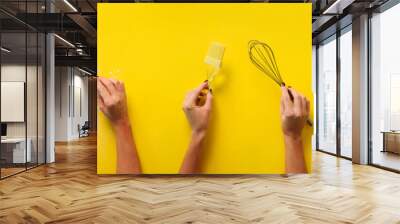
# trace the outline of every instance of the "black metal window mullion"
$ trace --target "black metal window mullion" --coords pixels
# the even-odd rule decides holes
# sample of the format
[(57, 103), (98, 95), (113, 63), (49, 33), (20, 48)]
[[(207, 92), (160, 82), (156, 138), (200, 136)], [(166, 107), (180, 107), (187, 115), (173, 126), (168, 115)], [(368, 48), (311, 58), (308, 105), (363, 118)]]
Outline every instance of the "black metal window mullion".
[[(48, 33), (44, 31), (44, 43), (42, 41), (42, 44), (44, 44), (44, 55), (43, 54), (44, 62), (44, 68), (42, 68), (42, 83), (44, 80), (44, 101), (43, 99), (44, 105), (44, 137), (43, 135), (44, 143), (44, 151), (43, 149), (44, 155), (44, 159), (43, 164), (47, 164), (47, 144), (48, 146), (47, 139), (47, 91), (47, 74), (48, 76), (47, 67), (47, 43)], [(48, 13), (48, 0), (44, 0), (45, 9), (45, 13)], [(44, 74), (44, 79), (43, 77)]]
[[(2, 75), (1, 71), (2, 63), (2, 54), (0, 51), (0, 124), (2, 124), (1, 119), (1, 89)], [(2, 164), (1, 160), (2, 162), (1, 155), (2, 149), (1, 145), (3, 144), (0, 144), (0, 179), (2, 179)], [(0, 47), (2, 47), (2, 34), (1, 30), (2, 23), (0, 23)]]
[(341, 33), (339, 29), (336, 33), (336, 152), (337, 156), (341, 157), (341, 127), (340, 106), (341, 100), (340, 93), (341, 93), (340, 86), (341, 78), (340, 49), (340, 39)]
[[(36, 166), (40, 165), (39, 164), (39, 34), (40, 33), (36, 32), (36, 76)], [(36, 13), (39, 13), (39, 1), (37, 0), (36, 3)]]
[(319, 52), (318, 54), (319, 49), (319, 45), (317, 44), (315, 48), (315, 82), (316, 102), (315, 108), (316, 108), (315, 122), (316, 132), (316, 136), (315, 141), (316, 145), (315, 146), (317, 151), (319, 148)]
[[(27, 164), (28, 159), (27, 150), (28, 146), (27, 137), (27, 122), (27, 80), (28, 74), (27, 76), (28, 70), (28, 27), (26, 23), (25, 24), (25, 83), (24, 94), (25, 98), (24, 103), (24, 111), (25, 131), (25, 169), (26, 171), (28, 167)], [(27, 7), (28, 1), (26, 0), (25, 3), (25, 21), (27, 21)]]
[(71, 80), (72, 84), (71, 91), (72, 111), (72, 117), (75, 118), (75, 78), (74, 67), (71, 67), (72, 74), (71, 75)]
[[(47, 123), (48, 125), (47, 118), (47, 80), (48, 76), (47, 67), (47, 46), (48, 40), (47, 42), (48, 35), (47, 31), (44, 35), (44, 57), (43, 55), (44, 61), (44, 69), (42, 69), (42, 73), (44, 70), (44, 137), (43, 135), (44, 141), (44, 159), (43, 163), (46, 164), (47, 162), (47, 144), (48, 146), (47, 139)], [(46, 8), (45, 10), (47, 14), (47, 1), (46, 4)], [(43, 73), (42, 76), (43, 78)]]
[(371, 83), (372, 77), (371, 78), (372, 72), (371, 74), (372, 68), (371, 60), (372, 52), (372, 31), (371, 27), (372, 13), (370, 10), (368, 13), (368, 19), (367, 24), (368, 22), (367, 28), (368, 26), (367, 35), (367, 43), (368, 47), (367, 60), (368, 67), (367, 72), (367, 81), (368, 85), (367, 90), (367, 104), (368, 109), (367, 113), (368, 125), (367, 123), (368, 135), (367, 139), (368, 143), (368, 164), (373, 164), (373, 159), (372, 138), (372, 96), (371, 98), (372, 91), (372, 87)]
[(68, 68), (70, 67), (67, 67), (68, 77), (68, 118), (71, 117), (71, 72)]

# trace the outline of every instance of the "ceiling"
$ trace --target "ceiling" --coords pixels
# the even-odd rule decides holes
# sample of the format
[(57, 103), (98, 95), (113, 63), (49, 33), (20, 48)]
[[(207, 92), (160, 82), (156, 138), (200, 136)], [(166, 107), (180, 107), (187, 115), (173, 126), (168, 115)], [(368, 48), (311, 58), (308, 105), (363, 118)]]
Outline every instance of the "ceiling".
[[(20, 0), (0, 0), (0, 23), (3, 34), (3, 47), (7, 43), (9, 47), (15, 48), (15, 53), (24, 49), (25, 43), (24, 35), (18, 33), (25, 30), (43, 32), (55, 32), (60, 38), (55, 38), (56, 50), (56, 62), (59, 65), (68, 65), (77, 66), (90, 64), (90, 69), (96, 71), (97, 45), (97, 2), (106, 2), (110, 3), (123, 2), (139, 2), (138, 0), (38, 0), (31, 1)], [(330, 35), (330, 32), (335, 32), (339, 20), (344, 21), (348, 20), (351, 24), (351, 17), (366, 10), (371, 9), (380, 5), (388, 0), (252, 0), (250, 1), (242, 0), (142, 0), (140, 2), (248, 2), (293, 3), (308, 2), (312, 2), (313, 6), (313, 15), (312, 19), (313, 27), (313, 43), (317, 42), (325, 36)], [(33, 42), (28, 48), (28, 52), (30, 52), (30, 46), (34, 46)], [(341, 25), (346, 25), (346, 22), (341, 22)]]

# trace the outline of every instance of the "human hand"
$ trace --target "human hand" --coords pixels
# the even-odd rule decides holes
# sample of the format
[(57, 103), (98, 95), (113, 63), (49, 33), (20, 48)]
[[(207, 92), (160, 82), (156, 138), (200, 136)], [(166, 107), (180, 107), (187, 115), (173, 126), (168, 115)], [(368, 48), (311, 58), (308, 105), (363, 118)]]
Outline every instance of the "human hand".
[[(300, 138), (303, 129), (309, 116), (310, 110), (310, 103), (308, 99), (304, 96), (292, 88), (287, 88), (284, 86), (281, 87), (282, 92), (281, 101), (281, 114), (282, 130), (285, 137), (296, 139)], [(292, 94), (293, 98), (289, 95)]]
[(124, 84), (122, 81), (116, 80), (109, 78), (99, 77), (97, 82), (98, 98), (98, 104), (100, 109), (106, 116), (114, 126), (124, 123), (129, 123), (129, 121), (127, 109), (126, 96)]
[[(199, 135), (205, 135), (208, 127), (212, 106), (212, 99), (213, 97), (210, 90), (206, 93), (201, 90), (208, 89), (208, 82), (204, 82), (195, 89), (191, 91), (187, 94), (183, 104), (183, 109), (192, 129), (192, 134)], [(199, 105), (199, 98), (206, 97), (204, 105)]]

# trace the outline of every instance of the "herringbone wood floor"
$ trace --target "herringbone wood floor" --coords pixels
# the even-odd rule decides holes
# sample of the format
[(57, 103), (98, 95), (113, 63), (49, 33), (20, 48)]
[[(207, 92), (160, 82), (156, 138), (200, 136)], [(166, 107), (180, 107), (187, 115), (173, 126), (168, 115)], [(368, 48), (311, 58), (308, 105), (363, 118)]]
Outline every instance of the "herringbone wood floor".
[(229, 176), (197, 176), (184, 178), (175, 176), (148, 176), (144, 177), (124, 176), (96, 176), (96, 138), (87, 138), (81, 141), (57, 145), (57, 163), (40, 167), (7, 179), (0, 181), (0, 223), (172, 223), (381, 223), (400, 223), (400, 175), (381, 170), (373, 167), (353, 165), (348, 161), (320, 153), (314, 155), (314, 172), (310, 175), (299, 175), (284, 177), (272, 175), (252, 176), (247, 175)]

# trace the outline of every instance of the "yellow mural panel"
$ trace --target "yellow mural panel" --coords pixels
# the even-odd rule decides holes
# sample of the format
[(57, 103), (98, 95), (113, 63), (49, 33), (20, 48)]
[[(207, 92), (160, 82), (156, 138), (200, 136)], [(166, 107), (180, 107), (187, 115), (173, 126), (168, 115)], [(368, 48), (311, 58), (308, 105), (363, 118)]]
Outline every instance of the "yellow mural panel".
[[(150, 3), (116, 4), (98, 3), (98, 68), (100, 76), (117, 78), (125, 82), (127, 93), (129, 112), (143, 172), (149, 174), (173, 174), (178, 172), (190, 139), (190, 129), (182, 109), (182, 103), (186, 93), (197, 86), (206, 79), (206, 67), (204, 60), (211, 42), (217, 42), (226, 46), (221, 70), (214, 81), (214, 102), (210, 128), (204, 148), (201, 169), (203, 173), (216, 174), (251, 174), (284, 173), (284, 144), (281, 130), (279, 109), (281, 89), (250, 62), (248, 54), (248, 42), (254, 39), (266, 42), (273, 48), (279, 68), (285, 82), (300, 91), (313, 102), (311, 72), (311, 4), (231, 3), (176, 3), (164, 4)], [(115, 140), (109, 123), (103, 114), (99, 112), (97, 157), (99, 174), (112, 174), (116, 172), (116, 155)], [(312, 128), (307, 126), (303, 134), (304, 150), (306, 160), (309, 171), (311, 164), (311, 142)]]

